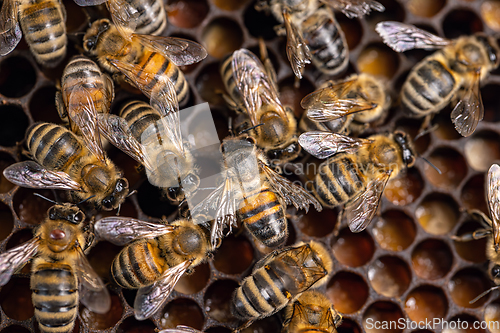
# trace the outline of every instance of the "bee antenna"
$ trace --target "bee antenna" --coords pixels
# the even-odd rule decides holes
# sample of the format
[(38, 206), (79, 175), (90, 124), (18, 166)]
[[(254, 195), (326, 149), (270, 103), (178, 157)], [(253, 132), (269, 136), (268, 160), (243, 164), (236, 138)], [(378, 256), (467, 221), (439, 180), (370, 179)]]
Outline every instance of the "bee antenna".
[(116, 215), (116, 216), (120, 216), (119, 215), (121, 208), (121, 203), (118, 207), (118, 209)]
[(428, 160), (424, 157), (422, 156), (418, 156), (421, 158), (433, 168), (441, 175), (442, 173), (440, 169), (438, 168)]
[(129, 193), (127, 196), (127, 198), (131, 196), (136, 193), (137, 193), (137, 190), (134, 190), (130, 192)]
[(34, 193), (34, 195), (39, 197), (45, 200), (55, 204), (59, 204), (59, 203), (44, 196), (38, 193)]
[(86, 202), (96, 196), (97, 195), (93, 195), (83, 200), (76, 204), (77, 206), (81, 204)]
[(265, 124), (264, 123), (260, 123), (260, 124), (254, 126), (246, 129), (239, 132), (239, 134), (242, 134), (246, 132), (251, 131), (251, 130), (261, 126)]
[(472, 304), (476, 302), (483, 297), (492, 291), (499, 289), (500, 289), (500, 286), (495, 286), (485, 291), (469, 302), (469, 304)]
[(234, 135), (233, 129), (232, 126), (232, 121), (233, 121), (232, 117), (229, 117), (228, 120), (228, 129), (229, 135), (233, 137)]
[(416, 135), (413, 141), (415, 141), (422, 137), (423, 136), (438, 129), (439, 127), (439, 125), (438, 124), (434, 124), (434, 125), (424, 130)]

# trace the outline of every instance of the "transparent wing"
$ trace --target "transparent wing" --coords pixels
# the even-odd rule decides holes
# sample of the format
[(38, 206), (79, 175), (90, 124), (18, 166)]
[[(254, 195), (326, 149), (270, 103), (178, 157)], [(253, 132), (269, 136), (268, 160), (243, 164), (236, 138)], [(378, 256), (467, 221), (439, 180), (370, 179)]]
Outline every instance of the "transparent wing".
[(349, 18), (361, 17), (369, 14), (372, 10), (382, 12), (386, 9), (381, 3), (373, 0), (362, 1), (364, 0), (321, 0), (319, 1), (335, 9), (340, 11), (344, 14)]
[(0, 255), (0, 286), (4, 286), (10, 279), (12, 275), (26, 264), (37, 252), (40, 242), (39, 238), (34, 238), (29, 241), (13, 248), (1, 254)]
[(0, 14), (0, 56), (3, 56), (11, 52), (17, 45), (22, 38), (22, 34), (20, 26), (18, 19), (18, 0), (4, 0), (2, 8)]
[(346, 96), (356, 79), (347, 80), (335, 83), (325, 88), (320, 89), (313, 92), (304, 97), (301, 102), (301, 106), (307, 111), (307, 116), (312, 120), (319, 122), (334, 120), (353, 113), (369, 110), (374, 108), (378, 105), (364, 99), (359, 96), (351, 98)]
[(207, 57), (207, 50), (199, 43), (186, 39), (173, 37), (155, 36), (150, 35), (134, 34), (133, 37), (138, 40), (144, 45), (148, 46), (152, 49), (166, 56), (178, 66), (190, 65), (201, 61)]
[(148, 157), (144, 146), (136, 140), (129, 128), (127, 122), (122, 118), (118, 116), (109, 114), (102, 114), (98, 114), (98, 125), (103, 136), (115, 146), (150, 170), (154, 170), (153, 164)]
[(259, 59), (251, 52), (245, 49), (241, 49), (234, 52), (232, 56), (232, 68), (234, 76), (234, 80), (238, 88), (253, 126), (258, 125), (257, 114), (263, 103), (275, 105), (277, 111), (283, 119), (287, 119), (286, 114), (279, 98), (275, 83), (272, 80), (268, 75), (266, 69)]
[(301, 79), (302, 75), (305, 65), (310, 63), (312, 57), (309, 49), (307, 45), (303, 39), (302, 33), (299, 28), (292, 21), (288, 12), (284, 9), (283, 14), (284, 24), (286, 32), (287, 40), (286, 49), (286, 53), (290, 63), (293, 71), (298, 78)]
[(175, 328), (171, 329), (167, 329), (159, 331), (158, 333), (203, 333), (203, 332), (187, 326), (179, 325)]
[(26, 161), (24, 162), (19, 162), (11, 165), (5, 169), (4, 168), (3, 174), (5, 178), (16, 185), (23, 187), (37, 189), (49, 189), (72, 190), (78, 191), (82, 190), (81, 186), (66, 173), (61, 171), (51, 171), (43, 167), (39, 164), (33, 161)]
[(493, 241), (497, 247), (500, 243), (500, 166), (497, 164), (493, 164), (490, 168), (488, 172), (487, 179), (487, 200), (492, 220)]
[(484, 108), (479, 88), (480, 77), (478, 72), (476, 72), (471, 86), (465, 93), (461, 100), (457, 103), (450, 116), (452, 121), (454, 124), (457, 131), (464, 137), (470, 136), (475, 130), (478, 124), (484, 117)]
[(158, 280), (152, 284), (139, 289), (134, 302), (134, 313), (137, 320), (144, 320), (154, 315), (162, 306), (165, 302), (180, 278), (191, 265), (191, 261), (185, 261), (164, 271)]
[(259, 167), (266, 173), (267, 180), (275, 192), (277, 192), (285, 201), (287, 205), (292, 204), (295, 208), (299, 209), (303, 209), (307, 212), (309, 208), (309, 205), (313, 204), (317, 211), (321, 211), (322, 207), (320, 203), (310, 194), (303, 188), (294, 184), (287, 179), (281, 176), (261, 161), (259, 160)]
[(108, 312), (111, 306), (111, 299), (108, 291), (101, 278), (97, 275), (88, 261), (80, 245), (78, 243), (76, 247), (77, 253), (75, 267), (76, 274), (79, 279), (79, 293), (80, 301), (89, 309), (94, 312), (103, 314)]
[(377, 24), (375, 29), (382, 38), (385, 44), (386, 44), (397, 52), (403, 52), (412, 49), (432, 49), (441, 48), (452, 43), (450, 40), (440, 37), (418, 28), (412, 25), (408, 25), (400, 22), (392, 21), (385, 21)]
[(298, 140), (300, 145), (310, 154), (320, 159), (324, 159), (341, 152), (353, 152), (360, 148), (363, 145), (367, 145), (371, 143), (371, 140), (354, 138), (336, 133), (317, 131), (310, 131), (300, 135)]
[(96, 234), (98, 235), (100, 239), (104, 239), (116, 245), (122, 246), (138, 239), (147, 238), (152, 238), (167, 234), (176, 229), (176, 227), (174, 226), (148, 222), (132, 218), (117, 216), (111, 216), (100, 219), (96, 222), (94, 226)]
[(76, 88), (68, 97), (68, 115), (71, 121), (78, 126), (82, 134), (86, 146), (101, 162), (106, 163), (106, 156), (102, 146), (98, 121), (97, 111), (95, 107), (94, 99), (89, 90), (82, 86), (77, 92)]
[(151, 97), (151, 90), (148, 86), (148, 83), (158, 79), (161, 76), (154, 73), (147, 72), (143, 72), (142, 66), (135, 65), (131, 63), (126, 63), (122, 61), (115, 59), (108, 59), (120, 72), (126, 76), (131, 83), (132, 83), (146, 95), (146, 96)]
[(74, 0), (75, 3), (80, 6), (95, 6), (103, 4), (106, 0)]
[(121, 35), (126, 39), (131, 40), (133, 34), (136, 29), (141, 13), (138, 6), (134, 6), (135, 2), (131, 1), (121, 0), (107, 0), (106, 3), (108, 9), (113, 23), (116, 27)]
[(236, 201), (235, 191), (233, 188), (233, 184), (229, 177), (212, 192), (202, 201), (191, 210), (191, 216), (204, 215), (215, 218), (214, 219), (211, 231), (211, 244), (213, 248), (216, 248), (220, 241), (224, 236), (223, 230), (224, 232), (225, 227), (229, 227), (229, 234), (232, 230), (232, 228), (236, 226), (236, 213), (238, 205)]
[(363, 192), (353, 201), (344, 208), (350, 230), (353, 232), (362, 232), (369, 224), (377, 211), (381, 198), (381, 196), (390, 177), (391, 171), (380, 172), (376, 177), (369, 181), (364, 192)]

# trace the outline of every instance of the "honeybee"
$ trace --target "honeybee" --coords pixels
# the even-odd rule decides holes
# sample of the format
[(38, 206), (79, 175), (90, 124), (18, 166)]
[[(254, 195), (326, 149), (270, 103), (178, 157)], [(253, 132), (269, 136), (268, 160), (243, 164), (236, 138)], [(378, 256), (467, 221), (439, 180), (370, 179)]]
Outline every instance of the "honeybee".
[(482, 212), (478, 210), (473, 210), (469, 212), (476, 220), (480, 221), (484, 227), (473, 232), (460, 236), (452, 236), (452, 239), (459, 241), (469, 241), (487, 237), (486, 254), (489, 261), (489, 275), (496, 285), (482, 293), (470, 302), (472, 304), (493, 290), (500, 289), (500, 205), (500, 166), (494, 163), (489, 169), (486, 184), (486, 191), (487, 201), (491, 219)]
[(369, 74), (362, 73), (353, 75), (346, 79), (341, 81), (329, 81), (321, 88), (307, 95), (301, 102), (302, 107), (306, 110), (299, 125), (300, 129), (304, 131), (311, 131), (315, 130), (328, 131), (347, 135), (352, 132), (357, 133), (361, 132), (372, 123), (379, 121), (387, 115), (391, 100), (390, 96), (384, 83), (379, 79)]
[(295, 159), (300, 152), (300, 147), (297, 142), (296, 129), (297, 124), (292, 110), (288, 107), (284, 107), (279, 98), (275, 72), (267, 55), (266, 47), (261, 39), (260, 44), (261, 52), (265, 65), (251, 52), (246, 49), (237, 50), (222, 63), (220, 70), (226, 89), (230, 96), (226, 98), (230, 107), (236, 110), (242, 110), (246, 111), (252, 127), (245, 129), (256, 141), (257, 145), (264, 150), (273, 163), (283, 163)]
[(49, 123), (36, 123), (27, 130), (27, 146), (29, 154), (34, 161), (18, 162), (4, 169), (3, 174), (11, 182), (22, 187), (44, 189), (57, 189), (68, 190), (72, 201), (77, 202), (90, 197), (89, 201), (95, 208), (107, 210), (118, 208), (128, 195), (129, 190), (128, 181), (121, 176), (121, 172), (106, 155), (101, 145), (93, 146), (99, 150), (99, 156), (91, 152), (81, 138), (62, 126)]
[(48, 67), (55, 67), (63, 60), (66, 54), (67, 41), (65, 21), (66, 23), (66, 12), (62, 4), (59, 0), (37, 0), (33, 1), (21, 0), (5, 0), (0, 15), (0, 57), (12, 52), (21, 39), (23, 34), (32, 53), (37, 62), (43, 66)]
[(221, 146), (224, 159), (223, 181), (215, 190), (190, 211), (194, 216), (203, 214), (214, 218), (211, 233), (211, 241), (214, 247), (222, 239), (224, 228), (229, 226), (230, 232), (236, 225), (236, 219), (237, 213), (249, 232), (259, 241), (269, 247), (277, 247), (285, 243), (288, 235), (287, 221), (285, 211), (286, 205), (292, 204), (298, 209), (303, 209), (307, 211), (311, 204), (320, 212), (322, 208), (320, 203), (304, 189), (276, 173), (271, 167), (263, 152), (257, 148), (252, 138), (225, 138)]
[(109, 76), (101, 72), (97, 64), (91, 60), (83, 56), (75, 56), (69, 62), (64, 69), (61, 81), (61, 91), (56, 93), (56, 104), (59, 115), (64, 122), (69, 122), (71, 130), (75, 133), (83, 137), (86, 147), (95, 155), (101, 157), (101, 161), (105, 161), (100, 154), (100, 150), (102, 145), (97, 124), (97, 113), (109, 113), (110, 104), (114, 96), (114, 87), (113, 82)]
[(287, 35), (287, 46), (286, 53), (295, 74), (298, 78), (302, 78), (303, 71), (306, 64), (312, 63), (322, 72), (329, 75), (337, 75), (347, 68), (349, 56), (347, 42), (344, 34), (334, 16), (332, 9), (339, 9), (347, 16), (351, 18), (366, 15), (372, 10), (382, 11), (386, 9), (379, 2), (372, 0), (337, 1), (329, 0), (271, 0), (259, 2), (257, 10), (268, 10), (283, 26), (277, 29), (278, 35)]
[(401, 101), (411, 115), (418, 117), (429, 116), (438, 112), (451, 102), (458, 100), (451, 114), (451, 119), (457, 131), (463, 136), (470, 136), (475, 130), (479, 121), (483, 119), (484, 111), (479, 89), (480, 81), (485, 79), (492, 70), (498, 67), (499, 63), (498, 53), (500, 52), (499, 46), (494, 38), (479, 34), (471, 36), (464, 36), (451, 40), (439, 37), (410, 25), (390, 21), (377, 24), (376, 30), (382, 37), (385, 43), (398, 52), (403, 52), (414, 48), (429, 49), (440, 49), (422, 60), (413, 68), (401, 89)]
[(139, 289), (134, 304), (135, 317), (140, 321), (148, 318), (158, 311), (167, 299), (180, 277), (187, 271), (205, 261), (212, 250), (208, 237), (208, 230), (186, 219), (180, 219), (170, 224), (157, 224), (124, 217), (113, 216), (104, 218), (96, 222), (95, 229), (97, 236), (118, 245), (128, 244), (115, 258), (112, 264), (111, 271), (113, 278), (117, 284), (124, 288)]
[(130, 26), (130, 22), (124, 17), (115, 15), (113, 19), (115, 24), (111, 24), (108, 19), (101, 19), (94, 22), (84, 36), (84, 49), (89, 55), (97, 57), (98, 62), (102, 68), (113, 74), (122, 73), (127, 77), (128, 81), (141, 90), (149, 98), (155, 90), (159, 91), (169, 89), (166, 82), (171, 81), (174, 85), (178, 100), (180, 105), (185, 105), (189, 98), (189, 87), (183, 73), (177, 66), (193, 64), (202, 60), (207, 56), (206, 50), (198, 43), (181, 38), (153, 36), (134, 33)]
[(0, 286), (5, 285), (14, 273), (22, 268), (28, 261), (32, 259), (31, 287), (33, 304), (35, 308), (35, 315), (41, 332), (71, 332), (78, 313), (78, 302), (80, 301), (92, 311), (99, 313), (106, 313), (110, 309), (111, 301), (108, 291), (87, 260), (82, 248), (86, 246), (87, 242), (84, 224), (85, 217), (78, 207), (67, 203), (53, 205), (48, 211), (48, 216), (35, 230), (33, 239), (19, 246), (13, 248), (0, 255)]
[(283, 332), (291, 333), (310, 332), (338, 333), (336, 328), (340, 325), (342, 319), (341, 313), (337, 312), (329, 299), (324, 293), (314, 290), (309, 290), (304, 292), (292, 303), (287, 306), (284, 311)]
[(309, 243), (299, 243), (293, 246), (277, 250), (271, 253), (257, 262), (251, 274), (242, 281), (240, 287), (235, 290), (231, 304), (231, 312), (238, 319), (247, 321), (247, 325), (256, 320), (270, 316), (296, 300), (301, 294), (313, 286), (319, 286), (325, 283), (328, 275), (332, 270), (332, 260), (327, 249), (320, 243), (311, 240)]
[(414, 166), (416, 154), (410, 137), (405, 133), (398, 131), (391, 134), (379, 134), (370, 136), (366, 139), (354, 138), (335, 133), (314, 131), (301, 134), (299, 142), (305, 150), (314, 156), (321, 159), (330, 158), (321, 164), (314, 179), (313, 192), (322, 205), (331, 208), (343, 204), (351, 232), (359, 232), (365, 229), (372, 219), (378, 208), (383, 191), (389, 179), (394, 178), (404, 169)]

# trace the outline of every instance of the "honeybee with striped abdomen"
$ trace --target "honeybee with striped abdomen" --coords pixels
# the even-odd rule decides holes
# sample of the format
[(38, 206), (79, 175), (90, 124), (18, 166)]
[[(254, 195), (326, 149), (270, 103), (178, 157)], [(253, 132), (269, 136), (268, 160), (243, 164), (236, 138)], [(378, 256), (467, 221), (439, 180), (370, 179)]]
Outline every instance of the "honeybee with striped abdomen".
[(165, 37), (137, 34), (130, 27), (129, 22), (120, 17), (113, 16), (115, 24), (111, 24), (109, 20), (103, 19), (95, 21), (87, 31), (84, 37), (84, 49), (89, 55), (97, 57), (98, 63), (107, 71), (114, 74), (122, 72), (131, 83), (141, 90), (149, 98), (154, 90), (167, 90), (165, 81), (172, 81), (180, 106), (185, 105), (189, 98), (189, 87), (184, 75), (178, 66), (192, 64), (200, 61), (206, 57), (207, 51), (198, 43), (184, 39), (171, 37)]
[(327, 249), (320, 243), (312, 241), (306, 243), (300, 243), (293, 246), (274, 251), (256, 263), (251, 274), (242, 281), (240, 287), (234, 292), (230, 310), (236, 318), (247, 321), (248, 326), (253, 321), (267, 317), (279, 311), (296, 300), (302, 293), (306, 292), (309, 288), (319, 286), (325, 283), (328, 275), (332, 272), (333, 264)]
[(401, 101), (412, 116), (419, 117), (429, 116), (438, 112), (451, 102), (457, 102), (451, 114), (451, 119), (457, 131), (463, 136), (471, 135), (484, 115), (484, 109), (479, 89), (480, 81), (484, 80), (492, 70), (498, 67), (500, 49), (495, 39), (482, 34), (478, 34), (471, 36), (464, 36), (451, 40), (439, 37), (410, 25), (390, 21), (377, 24), (376, 29), (383, 39), (385, 43), (398, 52), (403, 52), (414, 48), (429, 49), (441, 49), (421, 60), (411, 71), (401, 89)]
[(335, 133), (314, 131), (303, 133), (298, 139), (303, 148), (314, 156), (321, 159), (330, 158), (319, 166), (319, 169), (315, 176), (312, 190), (322, 205), (331, 208), (344, 204), (344, 209), (350, 229), (354, 232), (359, 232), (365, 229), (372, 219), (378, 208), (383, 191), (389, 179), (397, 177), (403, 169), (413, 166), (416, 154), (411, 140), (407, 134), (397, 131), (391, 134), (381, 134), (373, 135), (365, 139), (357, 139)]
[(83, 56), (75, 56), (69, 62), (64, 69), (61, 81), (61, 91), (56, 94), (56, 104), (59, 115), (64, 122), (69, 122), (71, 130), (78, 135), (82, 136), (88, 149), (96, 155), (100, 155), (101, 140), (97, 123), (97, 113), (109, 113), (110, 105), (114, 96), (114, 87), (113, 82), (109, 76), (101, 72), (97, 64), (91, 60)]
[(157, 224), (124, 217), (113, 216), (104, 218), (96, 222), (95, 229), (98, 237), (119, 245), (127, 244), (112, 262), (111, 273), (116, 283), (124, 288), (139, 289), (134, 304), (135, 317), (140, 320), (148, 318), (158, 311), (167, 299), (180, 277), (187, 271), (205, 261), (212, 248), (209, 241), (208, 230), (186, 219), (179, 219), (170, 224)]
[(268, 160), (262, 151), (256, 147), (255, 143), (251, 137), (245, 139), (241, 137), (237, 138), (226, 138), (221, 145), (224, 158), (223, 182), (215, 190), (196, 206), (191, 209), (191, 214), (196, 215), (204, 214), (213, 218), (211, 240), (214, 247), (222, 239), (224, 229), (229, 226), (230, 232), (236, 225), (236, 219), (237, 213), (249, 232), (259, 241), (269, 247), (278, 247), (286, 242), (288, 234), (287, 220), (285, 212), (287, 204), (293, 204), (295, 208), (308, 210), (309, 205), (313, 205), (320, 212), (322, 208), (320, 203), (304, 189), (278, 174), (271, 168)]
[(98, 150), (98, 154), (91, 153), (81, 138), (62, 126), (49, 123), (36, 123), (27, 130), (27, 147), (33, 161), (18, 162), (6, 168), (3, 173), (6, 178), (13, 183), (22, 187), (46, 189), (56, 189), (69, 190), (71, 201), (76, 202), (86, 199), (96, 208), (107, 210), (118, 208), (128, 195), (129, 189), (127, 180), (121, 176), (121, 172), (106, 155), (101, 145), (94, 145)]
[(290, 333), (312, 332), (337, 333), (337, 327), (341, 324), (342, 316), (337, 312), (329, 299), (324, 293), (314, 290), (308, 290), (300, 295), (295, 301), (291, 303), (285, 308), (283, 318), (283, 332)]
[(267, 55), (266, 47), (261, 39), (260, 48), (264, 64), (251, 52), (246, 49), (237, 50), (222, 63), (220, 70), (229, 97), (226, 98), (231, 108), (242, 111), (247, 113), (252, 129), (245, 129), (256, 141), (257, 146), (263, 149), (274, 164), (284, 163), (295, 159), (300, 152), (300, 147), (297, 142), (296, 129), (297, 124), (292, 110), (287, 107), (283, 106), (279, 98), (275, 72)]
[(391, 98), (384, 83), (379, 79), (369, 74), (362, 73), (353, 75), (346, 79), (338, 82), (333, 81), (329, 81), (319, 89), (311, 93), (304, 98), (301, 103), (302, 107), (306, 110), (299, 126), (302, 131), (312, 131), (316, 130), (327, 131), (343, 134), (357, 133), (361, 132), (372, 123), (380, 121), (387, 115), (390, 105)]
[(355, 17), (367, 14), (372, 10), (382, 11), (386, 9), (379, 3), (373, 0), (336, 1), (327, 0), (269, 0), (260, 2), (256, 9), (268, 9), (283, 26), (278, 28), (278, 34), (287, 36), (287, 56), (294, 72), (298, 78), (302, 78), (305, 65), (311, 62), (322, 72), (329, 75), (336, 75), (347, 69), (349, 57), (348, 48), (345, 36), (334, 16), (332, 9), (339, 9), (349, 17)]
[(4, 0), (0, 17), (0, 55), (2, 56), (11, 52), (21, 40), (23, 34), (30, 49), (37, 62), (43, 66), (48, 67), (55, 67), (62, 61), (66, 54), (67, 42), (66, 27), (65, 23), (66, 19), (66, 12), (60, 0), (37, 0), (33, 1), (23, 0)]
[(105, 313), (110, 309), (111, 301), (108, 291), (87, 260), (83, 251), (87, 243), (84, 225), (85, 216), (76, 206), (68, 204), (57, 204), (49, 209), (47, 218), (36, 228), (33, 239), (19, 246), (13, 248), (0, 255), (0, 286), (5, 285), (14, 273), (22, 268), (28, 261), (32, 259), (31, 287), (33, 304), (35, 308), (35, 316), (39, 324), (40, 331), (46, 333), (55, 333), (72, 332), (78, 312), (78, 306), (79, 300), (92, 311), (99, 313)]

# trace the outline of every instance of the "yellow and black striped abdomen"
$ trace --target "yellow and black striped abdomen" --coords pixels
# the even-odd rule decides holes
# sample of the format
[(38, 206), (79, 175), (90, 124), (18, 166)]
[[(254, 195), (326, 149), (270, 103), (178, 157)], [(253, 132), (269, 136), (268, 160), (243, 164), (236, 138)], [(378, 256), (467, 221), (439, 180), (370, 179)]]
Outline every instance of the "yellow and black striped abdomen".
[(347, 154), (339, 154), (328, 160), (320, 165), (319, 170), (315, 177), (314, 192), (315, 195), (322, 205), (331, 208), (345, 203), (365, 189), (366, 179), (355, 160)]
[[(225, 58), (225, 59), (221, 64), (220, 69), (220, 73), (227, 92), (232, 99), (237, 103), (242, 103), (241, 94), (237, 86), (234, 78), (234, 74), (232, 66), (232, 62), (233, 58), (232, 55)], [(251, 64), (246, 64), (249, 65)]]
[(159, 84), (165, 84), (157, 79), (163, 75), (164, 76), (171, 80), (175, 88), (179, 104), (181, 106), (185, 105), (189, 98), (189, 86), (181, 70), (170, 60), (161, 54), (147, 49), (145, 48), (143, 53), (136, 66), (140, 68), (137, 74), (137, 81), (144, 82), (144, 90), (150, 92)]
[(283, 205), (280, 202), (278, 196), (266, 185), (251, 193), (246, 193), (239, 208), (239, 214), (242, 221), (254, 237), (268, 247), (276, 247), (285, 243), (288, 235), (287, 222)]
[(82, 153), (89, 153), (84, 148), (80, 140), (69, 130), (61, 126), (49, 123), (36, 123), (27, 130), (27, 147), (33, 158), (35, 160), (44, 167), (50, 170), (57, 171), (64, 171), (70, 174), (69, 170), (74, 166), (73, 164), (81, 157)]
[(154, 240), (142, 240), (133, 243), (125, 247), (115, 258), (112, 264), (111, 271), (113, 277), (116, 283), (124, 288), (135, 289), (139, 288), (142, 286), (150, 284), (156, 280), (161, 274), (163, 269), (157, 260), (160, 252)]
[(19, 21), (26, 40), (34, 56), (39, 63), (47, 67), (55, 67), (62, 61), (66, 54), (67, 40), (65, 22), (66, 19), (63, 12), (62, 5), (58, 0), (36, 0), (25, 4), (21, 3), (19, 10)]
[(134, 18), (136, 26), (135, 29), (135, 33), (139, 34), (159, 36), (165, 29), (167, 25), (167, 18), (165, 9), (162, 0), (127, 0), (126, 2), (130, 4), (130, 7), (136, 9), (139, 14), (138, 16)]
[[(443, 62), (432, 58), (426, 58), (415, 66), (404, 83), (401, 90), (401, 100), (405, 107), (410, 111), (411, 115), (421, 117), (431, 113), (438, 112), (448, 104), (455, 93), (459, 89), (459, 84), (452, 72)], [(434, 58), (434, 55), (429, 56)]]
[(60, 333), (71, 332), (77, 315), (79, 299), (77, 278), (71, 267), (67, 265), (61, 264), (46, 263), (38, 265), (34, 267), (31, 279), (32, 300), (35, 308), (35, 315), (39, 323), (41, 332)]
[(120, 112), (120, 116), (126, 120), (131, 131), (134, 137), (140, 142), (142, 133), (151, 125), (156, 123), (161, 117), (157, 111), (151, 107), (148, 103), (141, 101), (133, 101), (128, 103), (122, 108)]

